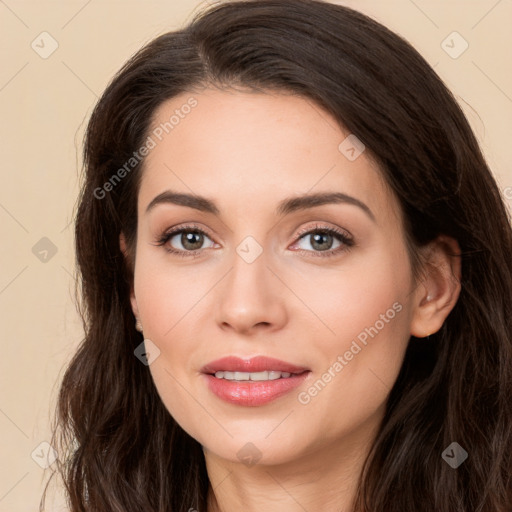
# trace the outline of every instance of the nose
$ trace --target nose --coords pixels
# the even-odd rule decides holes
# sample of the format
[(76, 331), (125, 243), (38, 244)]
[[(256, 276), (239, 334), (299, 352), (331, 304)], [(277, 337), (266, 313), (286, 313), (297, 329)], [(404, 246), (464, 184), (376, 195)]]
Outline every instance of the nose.
[(264, 251), (256, 260), (249, 263), (237, 254), (234, 255), (232, 268), (216, 289), (216, 322), (222, 330), (235, 332), (239, 334), (250, 335), (259, 332), (271, 332), (281, 329), (288, 322), (288, 316), (285, 300), (286, 295), (283, 284), (276, 276), (275, 269), (270, 270)]

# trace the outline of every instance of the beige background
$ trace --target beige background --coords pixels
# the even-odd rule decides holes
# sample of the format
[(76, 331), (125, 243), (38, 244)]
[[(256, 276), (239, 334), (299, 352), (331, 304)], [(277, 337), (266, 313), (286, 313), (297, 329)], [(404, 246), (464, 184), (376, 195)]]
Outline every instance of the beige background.
[[(0, 293), (1, 335), (0, 378), (0, 511), (16, 512), (37, 510), (43, 482), (48, 474), (36, 462), (43, 462), (47, 448), (39, 443), (50, 441), (49, 419), (63, 367), (81, 339), (81, 327), (72, 301), (74, 264), (72, 218), (77, 191), (77, 177), (84, 126), (95, 102), (114, 73), (131, 54), (156, 35), (183, 25), (202, 3), (194, 0), (134, 1), (83, 0), (77, 1), (42, 1), (0, 0), (0, 49), (1, 167), (0, 210), (1, 242)], [(339, 1), (374, 17), (409, 40), (436, 70), (459, 99), (479, 139), (510, 206), (512, 202), (512, 169), (510, 165), (512, 132), (512, 77), (510, 64), (512, 5), (510, 0), (461, 0), (457, 1), (397, 0)], [(455, 30), (470, 46), (456, 60), (447, 54), (441, 43)], [(451, 35), (445, 43), (453, 53), (462, 48), (463, 40)], [(51, 49), (50, 35), (58, 44), (57, 50), (45, 59), (40, 54)], [(66, 510), (56, 499), (47, 510)]]

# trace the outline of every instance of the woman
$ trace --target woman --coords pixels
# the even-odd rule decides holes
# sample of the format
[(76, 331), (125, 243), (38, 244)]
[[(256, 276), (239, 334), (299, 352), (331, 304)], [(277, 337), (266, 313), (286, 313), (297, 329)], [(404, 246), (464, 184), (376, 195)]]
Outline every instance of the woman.
[(89, 122), (84, 151), (86, 171), (76, 221), (76, 244), (86, 337), (66, 373), (60, 393), (57, 432), (64, 450), (61, 469), (72, 511), (303, 511), (512, 511), (511, 459), (512, 323), (511, 307), (512, 233), (503, 200), (462, 111), (436, 74), (409, 44), (374, 21), (346, 7), (310, 0), (266, 0), (225, 3), (197, 16), (185, 29), (161, 35), (136, 54), (119, 72), (100, 99)]

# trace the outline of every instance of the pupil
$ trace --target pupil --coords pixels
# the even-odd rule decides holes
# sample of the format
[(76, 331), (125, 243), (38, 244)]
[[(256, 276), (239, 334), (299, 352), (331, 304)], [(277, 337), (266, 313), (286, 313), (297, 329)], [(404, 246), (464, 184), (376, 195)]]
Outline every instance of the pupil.
[[(313, 237), (312, 247), (321, 250), (325, 250), (329, 249), (332, 245), (332, 235), (328, 233), (319, 233), (312, 235)], [(320, 246), (315, 247), (315, 244), (319, 244)]]

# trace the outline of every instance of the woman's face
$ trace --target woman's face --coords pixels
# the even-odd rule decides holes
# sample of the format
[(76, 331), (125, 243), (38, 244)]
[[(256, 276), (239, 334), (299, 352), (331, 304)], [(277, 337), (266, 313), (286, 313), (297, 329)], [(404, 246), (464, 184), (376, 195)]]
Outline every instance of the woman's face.
[(331, 116), (314, 103), (292, 95), (210, 90), (195, 94), (184, 94), (163, 104), (156, 113), (138, 199), (138, 232), (132, 306), (143, 327), (151, 362), (149, 368), (164, 405), (181, 426), (215, 456), (235, 462), (276, 464), (295, 461), (310, 454), (357, 446), (376, 429), (384, 413), (385, 402), (399, 372), (410, 334), (416, 294), (398, 203), (381, 178), (379, 170), (353, 136), (341, 130)]

